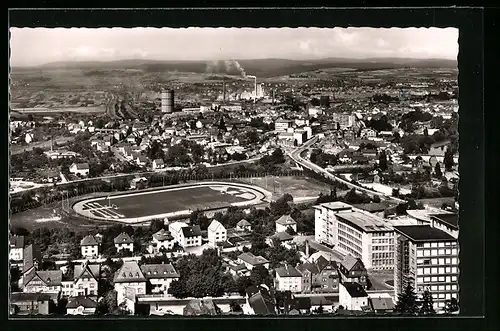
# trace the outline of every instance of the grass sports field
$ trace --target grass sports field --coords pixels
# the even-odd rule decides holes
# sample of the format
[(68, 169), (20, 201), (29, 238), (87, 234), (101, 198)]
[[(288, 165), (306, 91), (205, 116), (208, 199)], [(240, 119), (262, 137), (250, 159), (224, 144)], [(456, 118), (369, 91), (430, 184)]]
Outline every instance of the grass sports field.
[(73, 207), (77, 213), (90, 218), (123, 221), (130, 219), (149, 217), (157, 215), (174, 214), (178, 212), (221, 208), (239, 204), (252, 204), (261, 202), (265, 197), (258, 188), (247, 187), (235, 185), (228, 183), (216, 184), (218, 183), (210, 183), (193, 186), (187, 186), (150, 191), (133, 192), (107, 197), (92, 198), (78, 202)]

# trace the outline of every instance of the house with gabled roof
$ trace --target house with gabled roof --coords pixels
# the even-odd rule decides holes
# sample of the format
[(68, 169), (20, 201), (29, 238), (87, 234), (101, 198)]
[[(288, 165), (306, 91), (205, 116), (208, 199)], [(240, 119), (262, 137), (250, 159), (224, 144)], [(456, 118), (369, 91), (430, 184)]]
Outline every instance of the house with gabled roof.
[(321, 256), (313, 262), (307, 262), (299, 265), (295, 268), (302, 274), (302, 293), (325, 293), (338, 292), (339, 289), (340, 275), (336, 261), (328, 261), (325, 257)]
[(81, 240), (80, 244), (81, 250), (81, 254), (84, 258), (89, 257), (89, 258), (96, 257), (99, 255), (99, 243), (97, 239), (92, 235), (87, 235)]
[(277, 290), (281, 291), (302, 292), (302, 274), (298, 270), (291, 266), (285, 263), (285, 265), (281, 267), (275, 268), (276, 276), (275, 281)]
[(354, 282), (344, 282), (340, 284), (339, 297), (339, 304), (343, 306), (347, 310), (362, 310), (366, 307), (368, 307), (368, 295), (362, 285), (358, 283)]
[(88, 163), (73, 163), (69, 168), (69, 172), (75, 174), (73, 175), (78, 175), (84, 177), (89, 175), (90, 168)]
[(68, 295), (68, 293), (70, 297), (88, 296), (93, 297), (98, 295), (98, 284), (100, 277), (100, 264), (91, 264), (88, 260), (80, 264), (74, 266), (74, 270), (71, 279), (65, 278), (63, 280), (63, 295)]
[(117, 250), (117, 252), (121, 251), (122, 249), (126, 249), (132, 252), (134, 251), (134, 247), (133, 243), (135, 242), (133, 240), (127, 233), (123, 232), (117, 236), (114, 240), (114, 244)]
[(236, 230), (239, 231), (251, 231), (251, 225), (247, 220), (243, 219), (236, 224)]
[(247, 304), (244, 306), (248, 307), (248, 311), (245, 313), (252, 315), (259, 315), (264, 316), (277, 314), (276, 309), (276, 300), (272, 295), (269, 289), (264, 285), (256, 286), (252, 285), (246, 289), (246, 296)]
[(135, 261), (128, 261), (123, 263), (122, 267), (115, 273), (114, 278), (114, 288), (117, 293), (117, 300), (118, 304), (122, 303), (125, 299), (127, 289), (134, 289), (136, 294), (146, 294), (146, 286), (147, 280), (137, 262)]
[(23, 292), (27, 292), (58, 293), (61, 291), (62, 279), (62, 270), (56, 270), (38, 271), (33, 268), (27, 274), (23, 276)]
[(25, 238), (24, 236), (12, 235), (14, 236), (10, 236), (9, 241), (10, 250), (9, 251), (9, 259), (12, 261), (22, 261), (23, 259), (23, 254), (25, 242)]
[(211, 247), (217, 247), (218, 242), (219, 243), (224, 242), (227, 240), (227, 231), (225, 227), (218, 221), (216, 220), (212, 220), (212, 221), (208, 228), (208, 242)]
[(155, 169), (160, 169), (164, 168), (165, 164), (163, 160), (164, 159), (157, 159), (153, 160), (152, 164), (152, 168)]
[(243, 264), (244, 264), (247, 269), (251, 270), (255, 267), (260, 266), (264, 266), (267, 270), (269, 267), (269, 261), (263, 257), (261, 256), (256, 256), (249, 252), (244, 252), (238, 256), (238, 263)]
[(69, 299), (66, 305), (66, 310), (68, 315), (93, 315), (95, 312), (97, 306), (97, 302), (91, 298), (87, 297), (74, 297)]
[(366, 288), (368, 275), (367, 271), (361, 259), (353, 256), (348, 253), (341, 262), (339, 266), (340, 275), (341, 275), (342, 282), (356, 282), (360, 284)]
[(183, 248), (201, 246), (202, 244), (202, 235), (200, 227), (197, 225), (193, 226), (189, 226), (183, 227), (182, 226), (179, 238), (179, 243)]
[(276, 231), (277, 233), (282, 232), (284, 232), (290, 227), (295, 231), (293, 232), (297, 232), (297, 224), (295, 220), (289, 215), (283, 215), (277, 220), (276, 221)]
[(164, 263), (160, 264), (145, 264), (140, 266), (141, 270), (143, 274), (152, 286), (151, 293), (163, 293), (164, 295), (168, 295), (168, 290), (172, 281), (179, 279), (180, 275), (175, 269), (173, 265), (169, 263), (167, 264)]
[(157, 254), (164, 250), (169, 250), (173, 248), (175, 243), (175, 239), (170, 232), (170, 231), (163, 229), (162, 229), (157, 232), (153, 234), (153, 238), (149, 246), (148, 250), (150, 254)]

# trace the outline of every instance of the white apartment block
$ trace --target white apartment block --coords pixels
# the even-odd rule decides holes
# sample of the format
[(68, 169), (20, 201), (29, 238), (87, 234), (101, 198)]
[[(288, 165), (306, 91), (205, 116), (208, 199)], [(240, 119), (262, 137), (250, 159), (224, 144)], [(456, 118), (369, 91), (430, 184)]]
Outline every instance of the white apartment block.
[(212, 247), (216, 247), (218, 242), (225, 242), (227, 239), (227, 231), (223, 225), (219, 222), (217, 220), (213, 220), (208, 228), (208, 241), (210, 246)]
[(394, 231), (391, 225), (387, 223), (381, 218), (375, 215), (362, 211), (344, 203), (338, 202), (325, 203), (315, 207), (315, 241), (333, 246), (342, 253), (349, 254), (360, 258), (367, 269), (380, 270), (392, 270), (394, 267)]
[(458, 281), (459, 271), (459, 249), (457, 239), (451, 235), (441, 230), (425, 225), (418, 225), (414, 226), (395, 226), (396, 238), (395, 261), (396, 266), (394, 270), (394, 287), (396, 296), (404, 290), (408, 283), (411, 283), (417, 294), (420, 295), (427, 289), (431, 292), (436, 310), (442, 310), (445, 305), (445, 301), (455, 297), (458, 301), (459, 289)]
[(276, 269), (276, 276), (275, 280), (276, 284), (276, 289), (279, 291), (290, 291), (296, 293), (302, 291), (302, 274), (292, 266), (285, 265), (285, 266)]

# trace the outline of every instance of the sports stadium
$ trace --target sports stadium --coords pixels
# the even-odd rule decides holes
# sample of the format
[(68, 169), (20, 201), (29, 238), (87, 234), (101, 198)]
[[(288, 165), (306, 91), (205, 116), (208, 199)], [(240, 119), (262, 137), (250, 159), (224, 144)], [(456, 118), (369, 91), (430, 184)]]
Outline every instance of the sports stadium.
[(217, 182), (202, 182), (194, 184), (183, 184), (165, 188), (113, 194), (105, 196), (88, 198), (74, 203), (72, 207), (77, 214), (89, 219), (112, 221), (127, 223), (139, 223), (159, 218), (179, 217), (188, 216), (195, 210), (214, 210), (234, 206), (250, 206), (269, 201), (271, 193), (257, 186), (237, 183)]

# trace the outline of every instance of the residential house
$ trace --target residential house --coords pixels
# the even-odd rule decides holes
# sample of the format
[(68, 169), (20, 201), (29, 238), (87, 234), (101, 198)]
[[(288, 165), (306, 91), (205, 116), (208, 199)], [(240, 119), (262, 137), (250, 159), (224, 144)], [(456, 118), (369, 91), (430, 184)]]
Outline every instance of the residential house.
[(82, 239), (80, 244), (81, 250), (81, 255), (85, 258), (89, 257), (90, 258), (97, 257), (99, 254), (99, 243), (96, 238), (92, 235), (87, 235)]
[(252, 285), (246, 289), (246, 299), (247, 303), (244, 308), (249, 309), (244, 313), (251, 315), (261, 315), (259, 316), (275, 315), (277, 314), (276, 309), (276, 300), (272, 295), (269, 289), (264, 285), (256, 286)]
[(340, 275), (341, 275), (342, 282), (355, 282), (360, 284), (366, 288), (368, 275), (367, 271), (361, 259), (360, 258), (356, 258), (349, 254), (347, 254), (341, 262), (339, 266)]
[(286, 232), (286, 231), (289, 227), (293, 229), (294, 232), (297, 232), (297, 224), (295, 220), (289, 215), (283, 215), (277, 220), (276, 221), (276, 232)]
[(292, 236), (285, 232), (279, 232), (274, 235), (273, 236), (266, 239), (266, 243), (271, 246), (273, 246), (274, 245), (273, 240), (275, 240), (279, 241), (280, 245), (284, 246), (285, 248), (290, 249), (294, 247), (295, 245), (293, 242), (293, 236)]
[(12, 261), (22, 261), (23, 259), (24, 243), (25, 243), (24, 236), (14, 235), (9, 238), (10, 249), (9, 254), (9, 259)]
[(277, 291), (290, 291), (296, 293), (302, 291), (302, 274), (293, 267), (286, 264), (285, 266), (275, 269), (276, 275), (276, 280), (275, 278), (276, 286)]
[(97, 305), (96, 301), (88, 297), (74, 297), (70, 298), (66, 306), (66, 310), (68, 315), (94, 315)]
[(251, 272), (244, 263), (241, 263), (237, 264), (231, 264), (227, 265), (227, 269), (231, 275), (235, 277), (239, 277), (250, 276)]
[(65, 280), (63, 283), (63, 292), (67, 292), (65, 288), (71, 288), (70, 295), (72, 297), (88, 296), (97, 297), (98, 293), (98, 284), (100, 277), (100, 264), (90, 264), (89, 261), (86, 261), (81, 264), (75, 265), (73, 275), (73, 279), (71, 283), (67, 284)]
[(62, 283), (62, 270), (56, 270), (38, 271), (33, 268), (30, 272), (23, 276), (23, 292), (31, 292), (54, 293), (58, 293), (61, 291)]
[(374, 130), (370, 128), (365, 128), (361, 130), (361, 137), (366, 138), (373, 138), (377, 136), (377, 132)]
[(135, 251), (134, 250), (134, 243), (133, 239), (126, 233), (124, 232), (120, 234), (115, 238), (114, 239), (114, 244), (117, 250), (117, 252), (121, 251), (123, 249), (127, 249), (131, 252)]
[(322, 256), (321, 256), (312, 263), (304, 263), (297, 266), (297, 270), (302, 274), (302, 293), (333, 293), (339, 291), (340, 276), (337, 264), (335, 261), (329, 261)]
[(200, 227), (196, 225), (197, 226), (190, 226), (182, 227), (181, 231), (179, 244), (184, 248), (188, 247), (192, 247), (201, 246), (202, 242), (202, 238), (201, 231)]
[(117, 301), (120, 305), (125, 299), (127, 289), (133, 289), (136, 294), (146, 294), (146, 288), (147, 280), (136, 261), (128, 261), (123, 263), (122, 267), (115, 273), (114, 278), (114, 288), (117, 293)]
[(32, 133), (27, 133), (25, 136), (25, 141), (28, 145), (29, 144), (34, 141), (35, 137), (34, 139), (34, 134)]
[(314, 311), (322, 307), (324, 312), (329, 312), (333, 311), (335, 304), (338, 300), (336, 296), (335, 297), (321, 296), (313, 296), (310, 298), (311, 302), (311, 310)]
[(148, 250), (150, 254), (156, 254), (161, 252), (164, 250), (170, 250), (174, 247), (175, 241), (175, 239), (170, 232), (164, 229), (162, 229), (157, 232), (153, 234), (153, 238)]
[(41, 253), (39, 248), (37, 245), (31, 244), (24, 248), (23, 253), (23, 265), (22, 274), (24, 275), (32, 271), (32, 270), (36, 270), (41, 263), (42, 259)]
[(140, 166), (146, 166), (148, 162), (148, 158), (147, 157), (142, 155), (138, 155), (135, 159), (137, 165)]
[(183, 222), (174, 222), (169, 224), (169, 231), (174, 238), (174, 241), (178, 242), (180, 244), (182, 240), (182, 228), (184, 227), (188, 227), (189, 225)]
[(212, 220), (212, 221), (208, 228), (208, 242), (211, 247), (217, 247), (218, 242), (219, 243), (224, 242), (227, 240), (227, 231), (223, 225), (219, 222), (216, 220)]
[(195, 316), (208, 315), (212, 315), (212, 316), (221, 314), (221, 311), (213, 301), (212, 299), (193, 299), (189, 301), (189, 302), (183, 310), (183, 316)]
[(352, 282), (344, 282), (340, 284), (339, 295), (339, 305), (343, 306), (347, 310), (364, 310), (368, 305), (368, 295), (362, 285), (358, 283)]
[(236, 230), (239, 231), (246, 231), (250, 232), (251, 230), (251, 225), (247, 220), (243, 219), (236, 224)]
[(160, 169), (164, 168), (165, 165), (163, 160), (161, 159), (155, 159), (154, 161), (153, 159), (152, 165), (153, 169)]
[(251, 270), (255, 267), (260, 265), (265, 267), (267, 270), (269, 267), (269, 261), (263, 257), (261, 256), (256, 256), (249, 252), (241, 253), (238, 257), (238, 263), (244, 264), (247, 269)]
[(11, 307), (10, 311), (10, 315), (36, 315), (34, 314), (48, 315), (50, 312), (49, 306), (52, 299), (51, 295), (43, 293), (28, 293), (18, 292), (16, 293), (11, 293), (9, 298)]
[(162, 293), (165, 295), (167, 295), (171, 282), (175, 280), (178, 280), (180, 276), (175, 269), (173, 265), (169, 263), (167, 264), (161, 263), (163, 264), (145, 264), (140, 267), (143, 274), (152, 286), (151, 293)]
[(74, 175), (78, 175), (82, 177), (88, 176), (90, 171), (89, 164), (87, 163), (77, 163), (79, 164), (73, 163), (69, 168), (70, 173), (73, 173)]
[(392, 313), (394, 310), (395, 306), (394, 301), (390, 294), (386, 293), (377, 294), (379, 293), (375, 294), (369, 294), (368, 303), (368, 305), (371, 311), (377, 313)]

